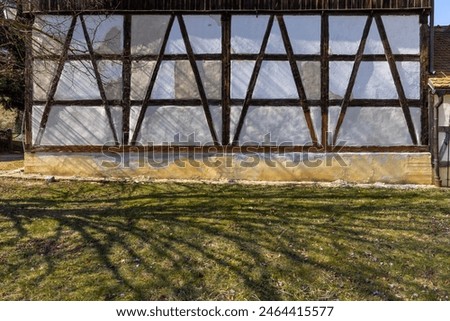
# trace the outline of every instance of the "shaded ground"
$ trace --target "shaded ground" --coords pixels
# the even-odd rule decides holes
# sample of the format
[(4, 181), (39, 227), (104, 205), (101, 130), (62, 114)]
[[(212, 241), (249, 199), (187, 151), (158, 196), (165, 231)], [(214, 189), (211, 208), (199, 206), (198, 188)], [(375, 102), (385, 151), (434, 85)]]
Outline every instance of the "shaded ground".
[(450, 193), (445, 190), (403, 190), (282, 186), (258, 186), (187, 184), (156, 184), (61, 182), (52, 184), (8, 179), (0, 183), (0, 300), (448, 300), (450, 288)]

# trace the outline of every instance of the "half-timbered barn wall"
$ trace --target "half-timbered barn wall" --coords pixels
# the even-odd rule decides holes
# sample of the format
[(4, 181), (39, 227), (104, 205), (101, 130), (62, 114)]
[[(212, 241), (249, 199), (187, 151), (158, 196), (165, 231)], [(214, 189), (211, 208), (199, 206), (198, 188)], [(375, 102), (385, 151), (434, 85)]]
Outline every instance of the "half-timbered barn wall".
[[(107, 15), (90, 2), (31, 1), (33, 5), (28, 7), (33, 29), (28, 61), (31, 72), (27, 127), (27, 148), (34, 167), (41, 160), (38, 156), (57, 152), (72, 153), (101, 153), (108, 146), (115, 146), (125, 151), (155, 151), (164, 153), (174, 149), (213, 151), (223, 156), (248, 152), (292, 154), (317, 153), (325, 155), (340, 152), (391, 158), (396, 155), (406, 177), (393, 179), (406, 182), (409, 175), (421, 183), (429, 179), (422, 171), (429, 172), (428, 135), (427, 89), (428, 27), (429, 1), (144, 1), (139, 9), (129, 0), (109, 5)], [(388, 171), (382, 175), (352, 180), (368, 181), (373, 180), (390, 181)], [(303, 174), (292, 174), (292, 180), (303, 179)], [(410, 173), (409, 163), (416, 167), (417, 173)], [(346, 179), (337, 174), (327, 179)], [(311, 180), (315, 180), (314, 174), (308, 174)]]

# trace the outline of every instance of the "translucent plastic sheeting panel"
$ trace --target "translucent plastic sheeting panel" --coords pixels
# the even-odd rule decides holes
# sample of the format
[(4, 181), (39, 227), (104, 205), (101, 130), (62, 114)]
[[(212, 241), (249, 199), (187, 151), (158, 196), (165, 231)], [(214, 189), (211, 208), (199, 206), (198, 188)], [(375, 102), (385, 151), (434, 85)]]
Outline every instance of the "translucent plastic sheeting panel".
[(311, 54), (313, 55), (320, 54), (321, 50), (321, 16), (291, 16), (285, 15), (284, 19), (291, 43), (295, 54)]
[(281, 33), (281, 31), (277, 20), (275, 19), (269, 38), (266, 50), (266, 53), (271, 54), (286, 54), (285, 46), (283, 40)]
[(183, 16), (183, 17), (192, 47), (195, 54), (219, 54), (222, 52), (221, 17), (220, 15), (197, 15), (195, 16), (191, 15)]
[(231, 98), (236, 99), (244, 99), (246, 95), (248, 88), (250, 80), (252, 74), (254, 69), (255, 63), (254, 61), (231, 61)]
[(310, 100), (319, 100), (321, 97), (321, 66), (320, 62), (308, 61), (297, 62), (300, 73), (303, 85), (305, 90), (306, 98)]
[[(338, 136), (338, 146), (394, 146), (413, 145), (412, 141), (402, 109), (398, 107), (351, 107), (347, 109), (346, 115)], [(334, 132), (340, 111), (340, 107), (329, 107), (329, 118), (330, 130), (334, 135)], [(420, 124), (420, 112), (418, 113), (413, 113), (414, 123)]]
[(384, 16), (382, 17), (391, 48), (394, 54), (420, 54), (420, 23), (418, 15), (409, 15), (407, 16)]
[(222, 61), (197, 61), (197, 65), (202, 82), (206, 95), (208, 99), (221, 99), (222, 93)]
[(329, 16), (329, 23), (330, 41), (329, 48), (330, 54), (341, 55), (352, 55), (356, 54), (360, 44), (367, 18), (366, 16)]
[[(117, 15), (106, 16), (104, 15), (85, 15), (84, 18), (89, 37), (94, 49), (94, 52), (100, 54), (121, 54), (123, 51), (123, 16)], [(75, 28), (71, 45), (71, 50), (75, 53), (88, 53), (88, 48), (80, 18), (78, 18), (76, 27)]]
[(122, 88), (123, 84), (122, 77), (122, 63), (119, 61), (114, 61), (102, 60), (98, 62), (98, 67), (107, 99), (110, 100), (118, 100), (122, 99)]
[(403, 61), (405, 62), (398, 62), (396, 63), (400, 76), (403, 88), (404, 88), (405, 94), (408, 99), (420, 99), (420, 87), (421, 79), (420, 62), (409, 62)]
[[(148, 107), (141, 129), (137, 139), (140, 144), (148, 145), (182, 145), (186, 146), (201, 145), (211, 145), (213, 141), (211, 135), (207, 122), (203, 108), (199, 106), (192, 107), (190, 106), (161, 106), (159, 107)], [(132, 107), (131, 111), (130, 122), (133, 135), (141, 107)], [(216, 126), (220, 125), (221, 121), (221, 112), (219, 107), (211, 107), (211, 112)], [(221, 126), (215, 130), (220, 133)]]
[(72, 16), (37, 15), (34, 22), (32, 35), (33, 41), (33, 53), (35, 56), (52, 54), (57, 55), (61, 54), (66, 37), (72, 21)]
[(134, 15), (132, 19), (131, 50), (131, 54), (136, 55), (159, 54), (162, 44), (162, 42), (166, 33), (170, 17), (169, 15)]
[(231, 49), (232, 53), (243, 53), (252, 54), (259, 53), (261, 48), (262, 43), (267, 27), (269, 19), (269, 16), (265, 15), (257, 16), (249, 16), (246, 15), (242, 16), (233, 16), (231, 26)]
[(399, 98), (389, 65), (387, 62), (369, 62), (363, 61), (360, 66), (353, 90), (353, 97), (357, 99), (397, 99)]
[(330, 62), (329, 67), (330, 74), (329, 77), (329, 95), (330, 99), (343, 99), (349, 86), (349, 82), (354, 63), (352, 62)]
[(198, 88), (190, 62), (186, 60), (181, 60), (177, 61), (163, 61), (159, 70), (154, 89), (151, 98), (154, 99), (199, 99), (200, 97), (198, 92)]
[(298, 93), (289, 62), (269, 61), (263, 61), (257, 80), (253, 95), (253, 98), (258, 99), (299, 99)]
[(156, 63), (155, 61), (132, 61), (131, 78), (131, 100), (144, 100), (147, 91), (149, 86), (150, 82)]
[(169, 36), (165, 52), (165, 54), (186, 54), (187, 52), (184, 40), (182, 36), (182, 35), (179, 23), (177, 19), (175, 19)]
[[(53, 106), (51, 110), (47, 124), (41, 143), (41, 145), (53, 146), (70, 145), (114, 145), (114, 138), (104, 107), (57, 106)], [(39, 130), (40, 124), (45, 106), (34, 106), (32, 112), (32, 133), (34, 140)], [(111, 112), (115, 129), (120, 138), (122, 135), (122, 107), (112, 107)]]
[(384, 46), (383, 45), (378, 29), (378, 28), (376, 23), (374, 19), (366, 42), (364, 54), (385, 54)]
[(99, 89), (91, 61), (67, 61), (65, 64), (57, 89), (55, 96), (55, 100), (72, 100), (101, 99)]
[(48, 99), (48, 93), (50, 89), (51, 84), (56, 72), (57, 67), (57, 63), (53, 61), (39, 60), (33, 60), (33, 100), (39, 100), (43, 101)]
[[(299, 107), (259, 107), (253, 106), (249, 108), (239, 139), (239, 145), (269, 145), (273, 146), (288, 145), (308, 145), (312, 144), (311, 135), (305, 119), (303, 109)], [(231, 139), (233, 139), (242, 110), (240, 107), (231, 107)], [(319, 107), (311, 107), (311, 114), (316, 133), (320, 138), (321, 122), (321, 113)]]

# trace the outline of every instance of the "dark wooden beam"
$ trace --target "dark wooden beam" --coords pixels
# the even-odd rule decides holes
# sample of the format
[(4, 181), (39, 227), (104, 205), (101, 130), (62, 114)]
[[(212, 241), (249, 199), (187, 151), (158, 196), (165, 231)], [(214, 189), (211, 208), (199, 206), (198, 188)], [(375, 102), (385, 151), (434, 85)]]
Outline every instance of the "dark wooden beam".
[(52, 105), (57, 89), (64, 67), (72, 39), (77, 20), (77, 16), (73, 16), (72, 21), (70, 26), (63, 46), (62, 51), (60, 58), (58, 62), (58, 66), (52, 81), (44, 109), (42, 118), (40, 124), (39, 130), (35, 141), (35, 145), (40, 145), (45, 131)]
[[(212, 145), (208, 146), (148, 146), (138, 145), (132, 146), (127, 146), (38, 146), (31, 148), (29, 152), (38, 153), (105, 153), (112, 152), (116, 153), (141, 152), (166, 153), (191, 153), (198, 152), (199, 154), (212, 153), (228, 154), (243, 153), (249, 153), (253, 154), (258, 153), (272, 153), (276, 154), (291, 153), (324, 153), (326, 148), (308, 145), (308, 146), (219, 146)], [(330, 146), (327, 152), (334, 153), (413, 153), (428, 152), (428, 146), (334, 146)]]
[(328, 116), (329, 98), (329, 15), (326, 13), (322, 13), (321, 22), (321, 99), (322, 121), (322, 145), (327, 152), (329, 143), (328, 141), (329, 127), (328, 121), (329, 115)]
[(309, 130), (311, 140), (315, 146), (319, 143), (317, 137), (314, 127), (309, 106), (308, 106), (306, 94), (298, 67), (297, 62), (294, 57), (294, 54), (292, 46), (285, 23), (282, 15), (278, 15), (277, 18), (279, 25), (283, 41), (293, 76), (296, 86), (297, 92), (299, 96), (300, 100), (300, 104), (303, 109), (304, 114), (307, 125)]
[(397, 92), (399, 96), (399, 100), (402, 107), (405, 118), (407, 125), (412, 141), (414, 145), (418, 145), (418, 141), (411, 114), (405, 92), (402, 83), (400, 75), (397, 68), (396, 62), (393, 56), (392, 51), (381, 16), (379, 15), (375, 15), (375, 19), (385, 52), (386, 58), (388, 62), (394, 81)]
[(343, 123), (344, 119), (346, 115), (347, 108), (349, 105), (351, 97), (362, 59), (363, 54), (365, 49), (366, 42), (372, 25), (373, 17), (369, 16), (366, 22), (361, 41), (356, 55), (355, 60), (349, 82), (343, 101), (341, 105), (341, 109), (340, 113), (334, 133), (333, 138), (333, 145), (336, 145), (338, 138), (340, 129)]
[(205, 115), (210, 132), (215, 145), (220, 145), (214, 125), (211, 112), (209, 108), (208, 101), (201, 76), (199, 72), (193, 49), (189, 39), (189, 37), (186, 26), (183, 19), (182, 15), (178, 15), (177, 17), (180, 27), (181, 32), (187, 52), (189, 61), (194, 74), (198, 89), (199, 93), (202, 103)]
[(123, 115), (122, 120), (122, 144), (128, 145), (130, 140), (130, 125), (131, 103), (131, 79), (132, 67), (131, 48), (132, 26), (132, 16), (128, 14), (124, 16), (124, 37), (123, 64), (123, 69), (122, 79), (123, 83), (122, 104)]
[(135, 145), (139, 134), (141, 130), (142, 125), (147, 109), (149, 101), (150, 101), (153, 90), (162, 62), (164, 54), (172, 28), (175, 18), (174, 14), (170, 18), (164, 38), (162, 42), (158, 58), (155, 65), (152, 76), (149, 83), (140, 112), (136, 125), (133, 136), (131, 140), (131, 144)]
[(241, 114), (236, 129), (232, 144), (237, 146), (240, 136), (248, 111), (253, 95), (253, 94), (259, 74), (270, 35), (272, 28), (275, 16), (271, 15), (266, 29), (258, 57), (255, 63), (254, 69), (251, 77), (249, 83), (249, 85)]
[(230, 144), (230, 135), (231, 111), (230, 107), (231, 95), (231, 15), (227, 14), (223, 14), (222, 17), (222, 100), (221, 104), (222, 108), (222, 144), (226, 146)]
[(102, 105), (104, 106), (110, 128), (112, 132), (114, 141), (115, 141), (116, 145), (120, 145), (119, 144), (118, 136), (114, 124), (110, 107), (108, 104), (108, 100), (101, 75), (98, 68), (98, 63), (94, 57), (94, 50), (93, 46), (83, 15), (80, 15), (80, 19), (83, 31), (87, 45), (90, 56), (93, 69), (102, 101)]

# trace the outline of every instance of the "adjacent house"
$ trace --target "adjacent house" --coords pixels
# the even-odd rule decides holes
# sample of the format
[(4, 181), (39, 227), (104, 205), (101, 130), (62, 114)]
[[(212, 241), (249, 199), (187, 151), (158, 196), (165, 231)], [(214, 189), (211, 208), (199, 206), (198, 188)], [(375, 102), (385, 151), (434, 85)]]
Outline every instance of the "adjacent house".
[(141, 176), (153, 178), (302, 181), (335, 181), (431, 184), (433, 180), (428, 85), (431, 1), (314, 1), (310, 0), (132, 1), (31, 1), (22, 1), (24, 14), (32, 30), (28, 42), (25, 170), (29, 173), (78, 176), (128, 177)]
[(430, 100), (430, 112), (434, 116), (432, 122), (432, 134), (433, 140), (431, 143), (433, 154), (435, 174), (435, 185), (450, 187), (450, 150), (449, 146), (450, 140), (450, 26), (444, 27), (436, 27), (434, 33), (435, 37), (434, 46), (434, 53), (433, 74), (429, 81), (431, 91)]

